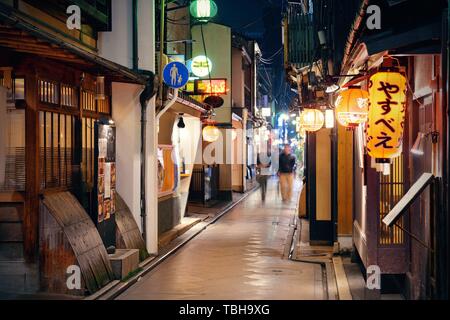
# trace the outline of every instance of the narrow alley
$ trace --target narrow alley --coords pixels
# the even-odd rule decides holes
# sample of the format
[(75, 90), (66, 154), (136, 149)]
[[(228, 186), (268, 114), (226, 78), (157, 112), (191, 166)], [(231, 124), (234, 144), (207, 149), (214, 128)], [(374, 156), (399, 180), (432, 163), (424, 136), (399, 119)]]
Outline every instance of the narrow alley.
[[(322, 273), (320, 265), (290, 261), (285, 255), (286, 245), (290, 245), (289, 236), (289, 227), (295, 215), (296, 203), (293, 201), (287, 204), (282, 203), (278, 190), (278, 184), (276, 179), (269, 180), (267, 199), (265, 203), (261, 202), (260, 190), (255, 191), (242, 202), (214, 224), (209, 227), (180, 250), (145, 276), (136, 284), (121, 295), (117, 299), (148, 299), (152, 300), (181, 299), (198, 300), (202, 299), (241, 300), (262, 300), (323, 299), (324, 293), (322, 282)], [(295, 194), (299, 192), (299, 185), (297, 185)]]

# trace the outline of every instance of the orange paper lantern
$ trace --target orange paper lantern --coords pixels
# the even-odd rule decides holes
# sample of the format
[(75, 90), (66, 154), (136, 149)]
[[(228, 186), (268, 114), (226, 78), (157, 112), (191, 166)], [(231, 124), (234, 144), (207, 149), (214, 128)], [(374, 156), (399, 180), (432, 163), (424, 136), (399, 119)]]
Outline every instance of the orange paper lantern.
[(350, 87), (350, 88), (341, 92), (336, 100), (335, 105), (336, 120), (343, 126), (350, 128), (355, 128), (360, 124), (366, 122), (368, 118), (369, 106), (369, 93), (366, 91), (358, 87)]
[(371, 76), (369, 82), (369, 95), (370, 99), (368, 123), (367, 128), (367, 146), (368, 154), (375, 159), (376, 163), (386, 163), (391, 159), (399, 156), (401, 152), (406, 108), (406, 101), (407, 79), (399, 71), (381, 71)]
[(306, 131), (311, 132), (317, 131), (321, 129), (323, 127), (324, 123), (324, 114), (320, 110), (314, 109), (305, 109), (301, 112), (299, 121), (300, 125), (300, 128)]

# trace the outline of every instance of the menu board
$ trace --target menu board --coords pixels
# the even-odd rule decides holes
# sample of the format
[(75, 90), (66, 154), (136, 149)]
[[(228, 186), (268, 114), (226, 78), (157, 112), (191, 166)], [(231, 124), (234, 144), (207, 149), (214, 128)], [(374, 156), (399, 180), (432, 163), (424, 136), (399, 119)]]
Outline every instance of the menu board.
[(116, 173), (115, 150), (116, 128), (110, 125), (98, 124), (98, 160), (97, 192), (98, 222), (100, 223), (109, 219), (115, 214), (116, 186)]

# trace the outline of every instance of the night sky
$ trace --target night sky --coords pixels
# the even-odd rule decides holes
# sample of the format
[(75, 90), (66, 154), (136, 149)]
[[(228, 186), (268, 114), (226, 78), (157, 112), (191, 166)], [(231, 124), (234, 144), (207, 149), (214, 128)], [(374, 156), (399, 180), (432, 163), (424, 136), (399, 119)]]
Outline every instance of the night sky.
[(215, 22), (227, 25), (232, 27), (233, 31), (241, 34), (258, 41), (263, 53), (263, 57), (269, 58), (274, 53), (281, 47), (281, 13), (283, 0), (215, 0), (218, 7), (218, 15), (214, 20)]
[(282, 45), (282, 30), (281, 26), (283, 7), (287, 1), (283, 0), (215, 0), (218, 7), (218, 14), (213, 21), (217, 23), (226, 25), (231, 27), (234, 32), (241, 34), (249, 38), (257, 41), (261, 49), (263, 58), (270, 59), (271, 63), (264, 65), (265, 69), (262, 73), (263, 76), (268, 75), (273, 86), (273, 90), (272, 94), (276, 101), (276, 109), (281, 110), (286, 109), (291, 99), (291, 92), (284, 79), (283, 56), (281, 49)]

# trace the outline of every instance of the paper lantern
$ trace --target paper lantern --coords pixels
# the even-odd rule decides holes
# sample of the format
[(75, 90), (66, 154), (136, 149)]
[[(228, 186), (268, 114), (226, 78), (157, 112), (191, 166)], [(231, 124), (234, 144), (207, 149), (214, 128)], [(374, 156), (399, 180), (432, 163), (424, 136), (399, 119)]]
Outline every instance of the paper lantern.
[(204, 127), (202, 134), (203, 135), (203, 139), (207, 142), (214, 142), (218, 140), (220, 136), (220, 131), (216, 126), (212, 125), (208, 125)]
[(207, 22), (217, 14), (218, 10), (217, 6), (215, 2), (211, 0), (193, 0), (190, 6), (190, 12), (192, 16), (202, 22)]
[(300, 125), (300, 128), (306, 130), (304, 131), (312, 132), (320, 130), (323, 127), (324, 123), (324, 115), (322, 111), (315, 109), (305, 109), (301, 112), (299, 121)]
[(350, 87), (350, 88), (341, 92), (336, 100), (335, 105), (336, 120), (343, 126), (350, 128), (356, 128), (360, 124), (366, 122), (368, 118), (369, 104), (369, 95), (367, 91), (363, 90), (358, 87)]
[(369, 82), (369, 96), (370, 100), (368, 121), (367, 128), (367, 150), (369, 155), (375, 159), (376, 163), (385, 163), (401, 154), (403, 133), (405, 120), (407, 80), (400, 72), (394, 71), (381, 71), (371, 76)]

